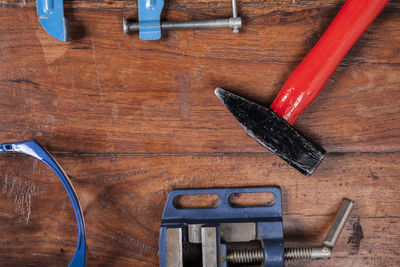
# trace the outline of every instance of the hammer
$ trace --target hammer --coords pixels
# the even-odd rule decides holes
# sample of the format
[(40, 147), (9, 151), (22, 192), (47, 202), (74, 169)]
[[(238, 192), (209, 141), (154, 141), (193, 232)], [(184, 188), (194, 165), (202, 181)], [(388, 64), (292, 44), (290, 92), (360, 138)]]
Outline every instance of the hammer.
[(262, 145), (279, 156), (303, 174), (307, 176), (311, 175), (324, 158), (325, 150), (309, 140), (296, 130), (292, 126), (299, 116), (314, 100), (338, 65), (353, 45), (390, 0), (347, 0), (331, 24), (317, 43), (288, 79), (272, 104), (270, 108), (265, 107), (229, 92), (221, 88), (215, 88), (215, 94), (234, 116), (248, 134)]

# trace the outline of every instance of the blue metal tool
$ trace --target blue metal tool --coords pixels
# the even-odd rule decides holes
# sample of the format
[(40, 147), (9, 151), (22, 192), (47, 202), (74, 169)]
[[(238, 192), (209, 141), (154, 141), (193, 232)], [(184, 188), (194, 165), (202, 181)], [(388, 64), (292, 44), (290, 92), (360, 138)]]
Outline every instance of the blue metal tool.
[[(180, 267), (191, 266), (216, 267), (239, 266), (249, 264), (257, 264), (270, 267), (283, 267), (286, 260), (327, 259), (331, 258), (331, 252), (350, 214), (353, 205), (353, 201), (345, 200), (338, 214), (321, 247), (311, 247), (284, 248), (282, 216), (282, 199), (280, 187), (252, 187), (246, 188), (197, 189), (181, 190), (173, 190), (167, 200), (162, 217), (159, 241), (159, 263), (161, 267)], [(246, 206), (237, 207), (230, 202), (230, 197), (239, 194), (256, 194), (259, 193), (268, 193), (273, 195), (273, 202), (262, 206)], [(176, 200), (184, 196), (197, 196), (200, 195), (216, 195), (219, 203), (212, 207), (200, 208), (183, 208), (176, 205)]]
[(39, 20), (44, 29), (53, 37), (59, 40), (64, 42), (68, 41), (68, 24), (67, 20), (64, 16), (63, 0), (37, 0), (37, 12)]
[(72, 204), (75, 214), (77, 220), (78, 230), (78, 238), (77, 247), (73, 258), (68, 267), (81, 267), (85, 266), (86, 246), (85, 230), (85, 226), (83, 218), (83, 215), (78, 198), (68, 177), (56, 160), (44, 149), (35, 141), (22, 141), (24, 142), (0, 144), (0, 153), (9, 152), (15, 152), (25, 154), (33, 157), (41, 161), (53, 170), (58, 177), (61, 181), (63, 185), (66, 190)]
[(229, 18), (208, 20), (188, 21), (179, 21), (175, 22), (167, 21), (160, 21), (160, 17), (164, 4), (164, 0), (138, 0), (138, 6), (139, 18), (138, 22), (130, 22), (123, 16), (123, 32), (126, 34), (131, 31), (139, 31), (139, 37), (143, 40), (157, 40), (161, 38), (161, 29), (167, 30), (180, 29), (194, 29), (215, 28), (228, 27), (232, 28), (234, 33), (238, 33), (242, 23), (241, 18), (237, 16), (236, 0), (232, 0), (233, 16)]
[[(183, 234), (189, 232), (189, 236), (196, 236), (196, 232), (204, 235), (204, 226), (212, 227), (216, 229), (216, 236), (222, 236), (223, 239), (232, 241), (231, 242), (250, 239), (245, 237), (238, 238), (226, 233), (231, 231), (227, 229), (238, 229), (248, 237), (252, 236), (262, 243), (263, 251), (261, 254), (263, 258), (267, 255), (263, 260), (264, 264), (272, 267), (279, 266), (283, 266), (284, 256), (282, 215), (281, 202), (282, 204), (281, 190), (277, 187), (264, 187), (260, 188), (234, 188), (179, 190), (175, 190), (171, 192), (167, 200), (162, 217), (159, 243), (160, 251), (160, 267), (174, 266), (175, 263), (168, 262), (168, 254), (172, 255), (167, 249), (179, 246), (172, 243), (172, 241), (167, 245), (169, 231), (173, 234), (173, 229), (181, 229)], [(182, 195), (200, 195), (203, 194), (213, 194), (217, 195), (219, 199), (219, 203), (215, 208), (195, 209), (179, 209), (174, 206), (173, 202), (176, 197)], [(232, 207), (229, 202), (229, 198), (232, 194), (243, 193), (265, 193), (265, 192), (273, 194), (274, 198), (273, 204), (269, 206), (251, 207)], [(223, 242), (217, 237), (217, 245), (216, 262), (218, 267), (223, 267), (227, 266), (227, 244)], [(170, 261), (174, 261), (174, 257), (169, 257)], [(190, 240), (183, 236), (183, 240)], [(207, 254), (211, 257), (212, 253)]]
[(164, 4), (164, 0), (138, 0), (138, 9), (140, 26), (139, 35), (140, 39), (145, 40), (156, 40), (161, 38), (161, 30), (160, 17)]

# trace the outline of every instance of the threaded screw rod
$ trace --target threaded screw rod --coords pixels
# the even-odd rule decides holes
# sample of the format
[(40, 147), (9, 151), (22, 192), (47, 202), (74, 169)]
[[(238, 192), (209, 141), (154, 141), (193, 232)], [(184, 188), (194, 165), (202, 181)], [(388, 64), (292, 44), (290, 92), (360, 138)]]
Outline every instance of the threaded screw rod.
[(236, 264), (244, 264), (259, 263), (263, 263), (265, 258), (263, 249), (255, 249), (251, 250), (236, 250), (229, 253), (228, 253), (227, 257), (227, 261)]
[(331, 255), (331, 251), (329, 248), (325, 247), (287, 247), (289, 248), (285, 248), (285, 260), (289, 261), (294, 260), (292, 261), (307, 260), (325, 260), (330, 259)]
[[(285, 249), (285, 260), (288, 261), (313, 260), (325, 260), (330, 259), (331, 255), (331, 250), (326, 247), (290, 247)], [(242, 264), (263, 263), (265, 259), (264, 251), (261, 247), (260, 249), (244, 250), (237, 250), (229, 252), (227, 256), (227, 261), (231, 263), (238, 264)]]

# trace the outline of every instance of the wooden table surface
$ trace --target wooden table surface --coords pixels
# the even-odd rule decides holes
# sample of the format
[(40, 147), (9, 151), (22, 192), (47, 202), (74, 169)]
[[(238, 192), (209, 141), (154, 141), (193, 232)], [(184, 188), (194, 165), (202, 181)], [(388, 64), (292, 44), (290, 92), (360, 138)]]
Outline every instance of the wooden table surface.
[[(124, 36), (122, 32), (122, 16), (137, 18), (137, 1), (77, 0), (64, 2), (66, 16), (69, 20), (70, 42), (62, 43), (51, 38), (39, 25), (34, 1), (16, 0), (0, 0), (0, 137), (1, 143), (35, 139), (51, 152), (69, 175), (81, 202), (87, 229), (87, 266), (158, 266), (158, 235), (163, 207), (169, 192), (175, 188), (194, 188), (280, 185), (283, 193), (284, 232), (287, 245), (319, 245), (327, 232), (344, 197), (355, 201), (355, 207), (334, 251), (332, 260), (325, 262), (290, 263), (289, 266), (400, 266), (400, 0), (392, 0), (351, 50), (332, 76), (317, 99), (294, 126), (327, 150), (327, 156), (315, 173), (309, 178), (304, 177), (279, 158), (263, 148), (246, 134), (212, 92), (215, 87), (220, 86), (265, 105), (269, 104), (291, 73), (316, 42), (342, 6), (345, 0), (239, 0), (238, 9), (245, 22), (241, 33), (235, 35), (228, 29), (193, 30), (164, 32), (161, 40), (148, 42), (139, 40), (137, 35)], [(13, 154), (0, 156), (0, 266), (67, 266), (74, 253), (77, 237), (75, 217), (69, 200), (58, 178), (43, 164), (31, 158)], [(182, 20), (227, 17), (231, 15), (231, 2), (227, 0), (171, 0), (166, 2), (162, 18), (170, 20)]]

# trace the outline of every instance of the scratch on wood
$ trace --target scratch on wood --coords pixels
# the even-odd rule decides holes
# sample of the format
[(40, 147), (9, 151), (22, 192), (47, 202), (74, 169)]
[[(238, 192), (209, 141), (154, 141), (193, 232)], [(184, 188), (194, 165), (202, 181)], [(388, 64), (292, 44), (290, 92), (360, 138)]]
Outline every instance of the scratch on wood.
[(90, 50), (91, 48), (91, 47), (86, 45), (82, 45), (80, 46), (75, 46), (71, 47), (72, 49), (81, 50)]
[(370, 173), (369, 177), (370, 177), (374, 180), (378, 180), (379, 178), (379, 176), (373, 172), (371, 168), (370, 169)]
[(190, 94), (190, 84), (191, 86), (190, 74), (186, 72), (183, 73), (174, 77), (176, 81), (179, 81), (179, 96), (178, 100), (180, 109), (180, 113), (183, 118), (187, 118), (189, 115), (191, 109)]
[(92, 48), (92, 53), (95, 65), (95, 69), (97, 81), (98, 89), (99, 89), (99, 93), (101, 100), (103, 97), (103, 92), (101, 84), (100, 76), (99, 76), (97, 60), (95, 51), (95, 47), (94, 43), (93, 38), (91, 38), (91, 42), (93, 49)]
[(116, 181), (120, 181), (128, 178), (143, 174), (146, 174), (150, 172), (149, 170), (136, 170), (138, 171), (129, 172), (125, 174), (122, 174), (109, 177), (91, 180), (89, 180), (90, 183), (95, 184), (104, 183), (108, 183)]
[(35, 88), (39, 88), (39, 84), (30, 80), (26, 79), (10, 79), (12, 80), (7, 80), (7, 82), (10, 82), (22, 84), (29, 84), (33, 86)]
[(10, 197), (14, 198), (14, 210), (18, 215), (18, 222), (28, 224), (31, 213), (31, 209), (32, 197), (40, 194), (44, 193), (45, 190), (39, 187), (33, 183), (27, 180), (23, 180), (20, 184), (17, 177), (6, 174), (1, 182), (1, 193), (6, 194)]
[(364, 237), (362, 228), (360, 222), (360, 218), (356, 218), (358, 219), (353, 223), (352, 228), (352, 230), (347, 243), (350, 243), (352, 248), (352, 249), (357, 251), (359, 250), (361, 241)]
[(117, 232), (119, 235), (117, 239), (117, 242), (122, 245), (128, 248), (133, 249), (138, 249), (142, 252), (148, 252), (157, 253), (158, 251), (158, 249), (151, 246), (141, 241), (136, 239), (128, 234), (123, 232), (124, 231), (117, 231)]

